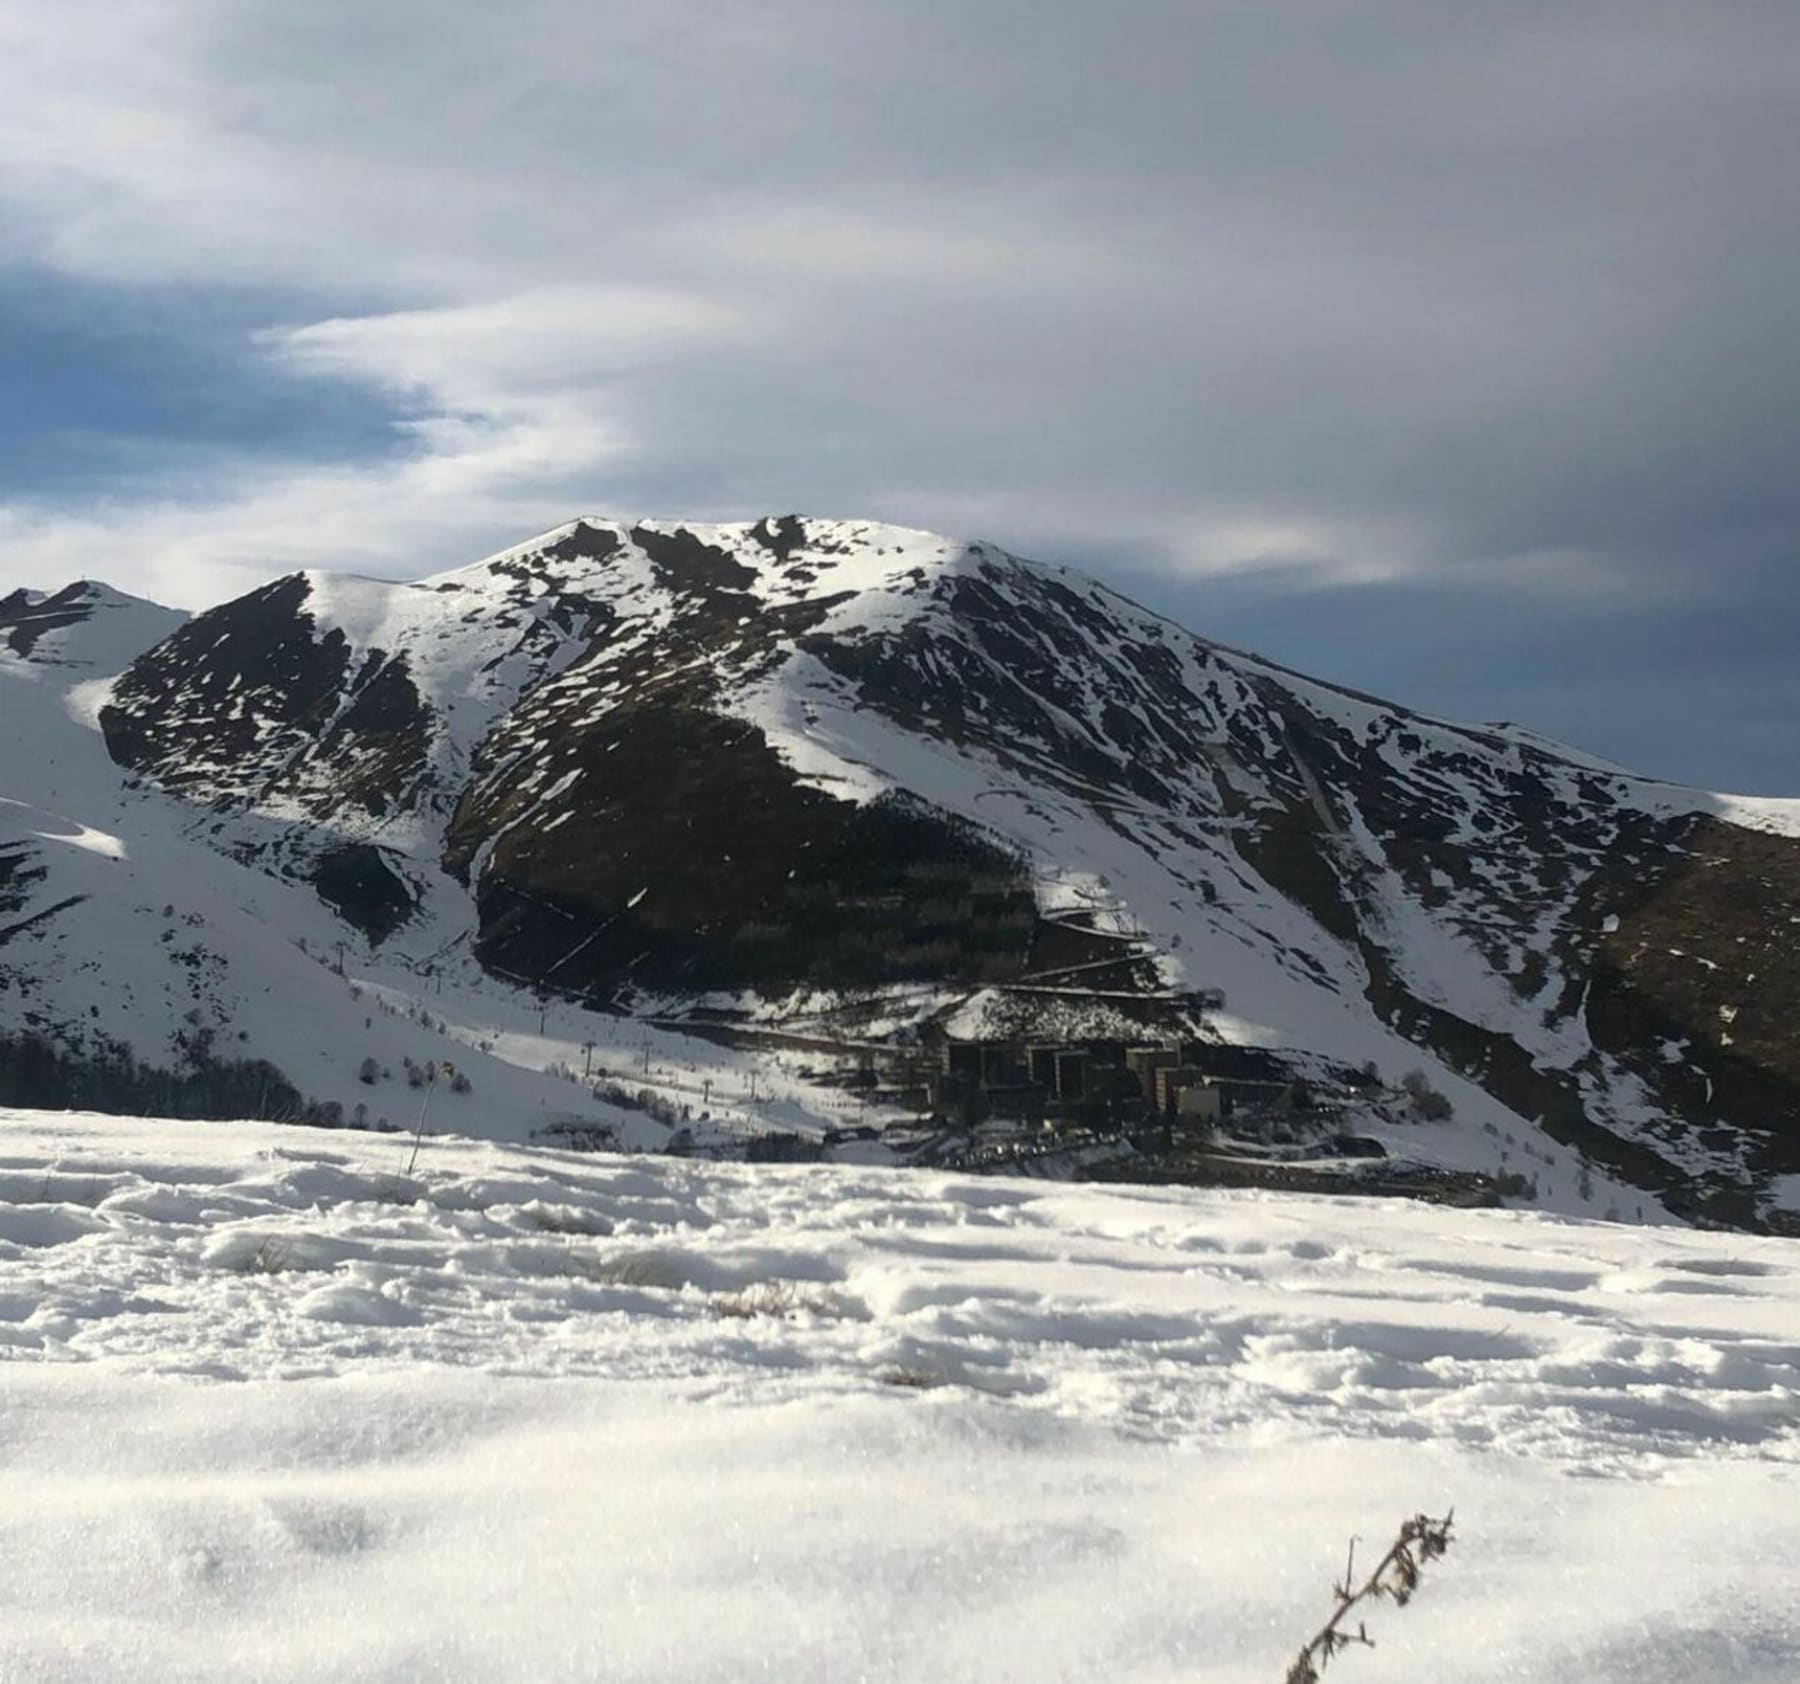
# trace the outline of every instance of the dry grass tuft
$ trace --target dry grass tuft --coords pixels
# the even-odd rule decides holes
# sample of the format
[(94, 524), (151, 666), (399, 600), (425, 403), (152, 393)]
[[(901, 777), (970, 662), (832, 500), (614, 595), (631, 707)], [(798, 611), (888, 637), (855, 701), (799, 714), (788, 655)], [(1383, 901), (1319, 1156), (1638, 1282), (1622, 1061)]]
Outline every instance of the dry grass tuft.
[(769, 1280), (752, 1283), (735, 1291), (716, 1295), (712, 1301), (712, 1312), (721, 1318), (746, 1320), (761, 1317), (772, 1317), (785, 1320), (802, 1314), (828, 1316), (834, 1313), (836, 1307), (830, 1299), (821, 1294), (808, 1292), (795, 1282), (786, 1280)]

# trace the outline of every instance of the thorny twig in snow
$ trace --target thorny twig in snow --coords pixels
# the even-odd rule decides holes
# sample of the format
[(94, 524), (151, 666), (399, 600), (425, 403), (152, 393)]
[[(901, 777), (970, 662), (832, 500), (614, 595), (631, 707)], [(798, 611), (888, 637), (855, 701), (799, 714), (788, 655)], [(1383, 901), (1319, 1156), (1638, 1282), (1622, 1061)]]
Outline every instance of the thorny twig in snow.
[(1339, 1652), (1353, 1645), (1375, 1646), (1360, 1620), (1354, 1632), (1343, 1629), (1343, 1623), (1356, 1605), (1386, 1597), (1403, 1607), (1418, 1587), (1423, 1563), (1443, 1557), (1452, 1539), (1453, 1510), (1438, 1521), (1419, 1513), (1402, 1524), (1398, 1537), (1372, 1573), (1360, 1586), (1352, 1586), (1356, 1540), (1352, 1539), (1343, 1582), (1333, 1587), (1338, 1604), (1330, 1619), (1301, 1650), (1286, 1676), (1285, 1684), (1318, 1684), (1322, 1671)]
[[(404, 1173), (405, 1178), (410, 1179), (414, 1171), (423, 1137), (426, 1115), (437, 1084), (439, 1069), (435, 1063), (428, 1063), (425, 1068), (425, 1095), (419, 1113), (411, 1152)], [(445, 1072), (453, 1074), (453, 1067), (447, 1063), (442, 1067)]]

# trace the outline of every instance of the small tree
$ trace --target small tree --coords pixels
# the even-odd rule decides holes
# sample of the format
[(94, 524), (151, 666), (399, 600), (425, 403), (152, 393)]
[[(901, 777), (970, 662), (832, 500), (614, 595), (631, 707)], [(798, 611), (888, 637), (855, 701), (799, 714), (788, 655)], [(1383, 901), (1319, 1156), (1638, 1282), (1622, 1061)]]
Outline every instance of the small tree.
[(359, 1067), (357, 1073), (358, 1080), (366, 1085), (374, 1086), (380, 1076), (380, 1067), (378, 1062), (372, 1055), (364, 1058)]
[(1408, 1097), (1413, 1113), (1420, 1121), (1434, 1122), (1448, 1120), (1453, 1114), (1453, 1106), (1447, 1096), (1432, 1086), (1422, 1070), (1414, 1069), (1403, 1074), (1400, 1085)]

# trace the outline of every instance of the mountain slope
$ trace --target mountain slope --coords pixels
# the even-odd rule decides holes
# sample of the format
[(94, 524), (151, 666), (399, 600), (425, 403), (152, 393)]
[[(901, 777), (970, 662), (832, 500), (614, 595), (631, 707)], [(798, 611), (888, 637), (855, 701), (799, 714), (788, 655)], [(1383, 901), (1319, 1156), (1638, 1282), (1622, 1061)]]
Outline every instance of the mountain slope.
[(718, 527), (580, 520), (474, 567), (407, 584), (297, 574), (193, 619), (127, 667), (98, 714), (108, 750), (150, 800), (172, 801), (236, 864), (320, 897), (363, 958), (458, 989), (498, 977), (586, 1006), (708, 1017), (864, 1041), (935, 1024), (959, 1035), (1180, 1032), (1280, 1054), (1293, 1068), (1426, 1065), (1472, 1119), (1532, 1123), (1630, 1183), (1721, 1221), (1780, 1224), (1800, 1162), (1800, 1048), (1791, 1031), (1797, 977), (1780, 940), (1800, 881), (1794, 805), (1738, 802), (1645, 781), (1506, 727), (1459, 727), (1305, 679), (1177, 628), (1082, 576), (902, 528), (790, 518)]
[[(428, 1101), (432, 1125), (513, 1138), (569, 1132), (630, 1147), (665, 1143), (668, 1126), (572, 1089), (561, 1067), (580, 1062), (621, 1071), (648, 1053), (724, 1091), (736, 1067), (716, 1050), (656, 1031), (626, 1035), (624, 1026), (550, 1024), (511, 988), (428, 993), (408, 966), (372, 973), (347, 964), (357, 937), (305, 883), (270, 867), (290, 846), (310, 859), (331, 845), (274, 821), (259, 822), (250, 845), (209, 808), (143, 783), (108, 758), (97, 717), (122, 668), (183, 632), (186, 615), (85, 583), (49, 598), (19, 593), (0, 602), (0, 1091), (33, 1104), (186, 1114), (313, 1118), (412, 1128)], [(791, 1082), (758, 1115), (817, 1128), (836, 1120), (822, 1096)], [(412, 1088), (409, 1073), (450, 1058), (469, 1080), (469, 1092)], [(714, 1111), (724, 1125), (745, 1121), (734, 1094)]]

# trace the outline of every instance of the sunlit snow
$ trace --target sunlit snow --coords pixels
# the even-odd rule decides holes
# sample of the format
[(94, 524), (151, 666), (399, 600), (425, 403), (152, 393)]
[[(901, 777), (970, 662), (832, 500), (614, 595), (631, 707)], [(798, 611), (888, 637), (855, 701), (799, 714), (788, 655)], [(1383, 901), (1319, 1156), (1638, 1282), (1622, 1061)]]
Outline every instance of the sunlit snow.
[(0, 1112), (0, 1677), (10, 1680), (881, 1680), (1273, 1684), (1321, 1617), (1351, 1534), (1375, 1549), (1406, 1514), (1456, 1508), (1458, 1541), (1412, 1606), (1372, 1617), (1379, 1650), (1343, 1657), (1332, 1676), (1378, 1684), (1578, 1679), (1597, 1684), (1789, 1684), (1800, 1672), (1800, 1254), (1791, 1242), (1325, 1198), (1035, 1185), (907, 1172), (699, 1165), (427, 1140), (411, 1176), (404, 1141), (300, 1129)]

